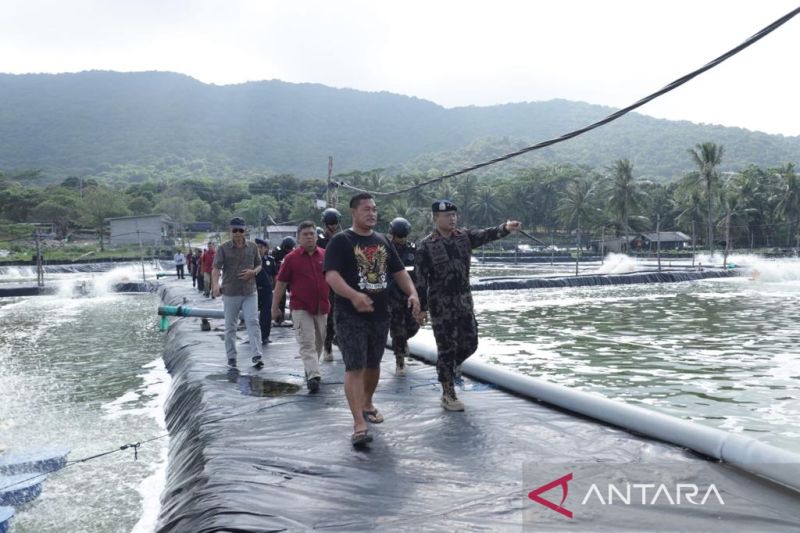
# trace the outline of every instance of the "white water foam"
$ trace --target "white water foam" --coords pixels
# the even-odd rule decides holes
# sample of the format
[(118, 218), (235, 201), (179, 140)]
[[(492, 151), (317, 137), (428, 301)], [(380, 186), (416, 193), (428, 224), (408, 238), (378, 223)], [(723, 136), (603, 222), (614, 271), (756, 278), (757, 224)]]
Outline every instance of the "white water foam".
[(605, 257), (603, 264), (598, 267), (595, 273), (602, 274), (614, 274), (631, 273), (635, 271), (637, 266), (637, 262), (636, 259), (625, 254), (611, 253)]
[(36, 279), (36, 271), (31, 267), (21, 267), (9, 266), (7, 267), (0, 268), (0, 279), (5, 280), (13, 280)]
[[(727, 264), (743, 270), (744, 275), (757, 282), (764, 283), (776, 283), (800, 281), (800, 258), (790, 258), (772, 259), (750, 254), (732, 254), (727, 256)], [(724, 259), (723, 255), (717, 254), (711, 256), (704, 254), (697, 256), (697, 266), (709, 267), (713, 266), (717, 267), (721, 265)]]
[[(160, 431), (166, 434), (166, 425), (164, 417), (164, 409), (171, 381), (162, 359), (159, 358), (142, 367), (149, 370), (142, 376), (143, 386), (136, 390), (127, 391), (118, 398), (102, 406), (107, 412), (106, 418), (120, 418), (130, 416), (150, 416), (157, 424)], [(158, 459), (153, 464), (152, 473), (140, 482), (137, 491), (142, 499), (142, 510), (139, 520), (132, 529), (132, 533), (148, 533), (155, 530), (160, 510), (160, 496), (166, 484), (166, 470), (168, 455), (168, 442), (165, 437), (163, 443), (160, 439), (147, 445), (158, 446)], [(134, 406), (141, 400), (147, 401), (143, 407)]]

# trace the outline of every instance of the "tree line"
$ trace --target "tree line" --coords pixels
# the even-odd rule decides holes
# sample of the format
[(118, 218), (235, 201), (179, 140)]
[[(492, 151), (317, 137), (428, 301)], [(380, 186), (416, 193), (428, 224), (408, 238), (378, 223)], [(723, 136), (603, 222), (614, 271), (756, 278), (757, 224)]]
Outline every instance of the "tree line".
[[(532, 232), (559, 242), (583, 242), (601, 235), (619, 237), (642, 231), (681, 231), (691, 236), (693, 229), (701, 246), (729, 241), (737, 247), (797, 246), (800, 211), (800, 186), (793, 162), (764, 168), (752, 164), (737, 171), (719, 172), (726, 153), (723, 145), (707, 142), (686, 149), (686, 159), (695, 169), (669, 184), (638, 178), (634, 163), (622, 158), (603, 168), (580, 165), (548, 165), (517, 169), (508, 175), (490, 179), (468, 175), (394, 196), (378, 197), (382, 230), (393, 217), (402, 216), (412, 223), (414, 237), (424, 236), (430, 228), (430, 204), (436, 198), (449, 198), (459, 206), (462, 225), (490, 226), (510, 218), (519, 219)], [(165, 213), (183, 227), (195, 221), (209, 221), (222, 230), (233, 215), (243, 216), (251, 225), (293, 223), (306, 219), (318, 220), (321, 213), (316, 200), (327, 198), (328, 184), (322, 179), (301, 180), (290, 174), (262, 175), (252, 172), (222, 179), (203, 177), (159, 175), (151, 169), (140, 171), (148, 177), (136, 183), (125, 183), (123, 174), (137, 173), (130, 165), (96, 176), (70, 177), (56, 184), (41, 186), (38, 171), (0, 174), (0, 218), (7, 223), (46, 222), (55, 224), (62, 238), (81, 226), (96, 231), (101, 242), (108, 217)], [(421, 183), (430, 175), (392, 175), (380, 168), (337, 175), (333, 178), (370, 191), (389, 191)], [(346, 224), (350, 224), (346, 206), (352, 191), (341, 187), (336, 192)]]

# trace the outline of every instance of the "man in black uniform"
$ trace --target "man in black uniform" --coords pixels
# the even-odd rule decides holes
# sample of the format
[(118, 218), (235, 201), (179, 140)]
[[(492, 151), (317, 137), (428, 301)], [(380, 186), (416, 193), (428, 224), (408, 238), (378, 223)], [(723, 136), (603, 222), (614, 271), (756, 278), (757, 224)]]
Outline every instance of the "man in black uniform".
[(425, 312), (430, 311), (430, 318), (438, 350), (437, 371), (443, 390), (441, 401), (443, 408), (450, 411), (464, 411), (464, 404), (456, 397), (454, 383), (458, 368), (477, 349), (478, 341), (477, 323), (474, 315), (469, 276), (471, 250), (489, 242), (505, 237), (511, 232), (521, 229), (520, 222), (510, 220), (500, 226), (478, 230), (472, 229), (457, 229), (457, 206), (448, 200), (436, 200), (432, 206), (434, 231), (420, 242), (416, 253), (415, 274), (421, 308)]
[[(324, 228), (317, 240), (317, 246), (325, 249), (334, 235), (340, 232), (341, 213), (336, 208), (328, 208), (323, 211), (321, 219)], [(335, 293), (331, 289), (330, 296), (331, 309), (327, 316), (326, 334), (324, 344), (323, 360), (329, 362), (333, 362), (332, 346), (335, 338), (334, 319), (334, 309)]]
[[(419, 331), (419, 324), (408, 307), (406, 298), (398, 286), (390, 278), (389, 282), (390, 298), (389, 302), (390, 322), (390, 332), (396, 363), (396, 376), (405, 376), (405, 359), (409, 354), (407, 341)], [(391, 221), (389, 227), (390, 242), (394, 247), (410, 276), (414, 280), (414, 266), (416, 250), (415, 244), (408, 239), (411, 229), (409, 221), (399, 216)]]
[(262, 346), (272, 342), (269, 338), (271, 331), (271, 308), (274, 282), (274, 278), (277, 274), (277, 269), (275, 265), (275, 260), (269, 253), (269, 242), (256, 237), (255, 242), (258, 246), (259, 252), (262, 259), (262, 269), (256, 277), (257, 293), (258, 291), (259, 323), (261, 332)]
[[(280, 266), (283, 260), (296, 246), (296, 240), (290, 236), (285, 236), (280, 245), (273, 250), (272, 255), (274, 259), (274, 264), (276, 272), (280, 270)], [(285, 315), (286, 296), (284, 295), (279, 304), (279, 308), (281, 311), (281, 317), (275, 322), (279, 325), (283, 322)]]

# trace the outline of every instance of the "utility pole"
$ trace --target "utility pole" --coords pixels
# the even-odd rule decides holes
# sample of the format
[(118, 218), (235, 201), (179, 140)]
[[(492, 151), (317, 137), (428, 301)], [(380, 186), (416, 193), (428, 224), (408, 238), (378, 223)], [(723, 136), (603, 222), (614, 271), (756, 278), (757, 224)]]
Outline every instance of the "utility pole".
[(726, 243), (723, 262), (723, 269), (727, 268), (727, 258), (729, 254), (731, 248), (730, 243), (730, 211), (726, 215)]
[(333, 157), (329, 155), (328, 162), (327, 189), (327, 201), (328, 207), (336, 208), (337, 198), (337, 192), (338, 188), (335, 189), (333, 185), (332, 179)]
[(138, 228), (136, 232), (139, 244), (141, 261), (142, 274), (143, 278), (143, 282), (146, 282), (145, 266), (144, 261), (144, 255), (140, 229), (139, 231)]
[(658, 271), (661, 272), (661, 262), (660, 249), (661, 251), (660, 244), (660, 214), (657, 214), (656, 226), (657, 246), (657, 253)]
[(692, 268), (696, 267), (695, 266), (696, 245), (695, 242), (695, 222), (696, 221), (692, 220)]
[(604, 240), (605, 226), (603, 226), (601, 230), (601, 242), (600, 246), (601, 264), (604, 264)]
[(37, 277), (37, 287), (41, 290), (44, 286), (44, 276), (42, 260), (41, 251), (40, 240), (40, 236), (38, 226), (35, 233), (36, 243), (36, 255)]
[(580, 220), (580, 217), (578, 217), (578, 221), (576, 233), (577, 242), (576, 251), (576, 266), (575, 275), (578, 276), (579, 274), (579, 267), (581, 248)]

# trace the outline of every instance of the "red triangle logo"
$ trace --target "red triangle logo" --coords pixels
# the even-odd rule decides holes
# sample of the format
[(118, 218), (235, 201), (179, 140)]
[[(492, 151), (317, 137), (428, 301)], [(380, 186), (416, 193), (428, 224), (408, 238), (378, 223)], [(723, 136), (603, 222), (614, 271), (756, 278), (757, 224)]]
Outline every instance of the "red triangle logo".
[[(573, 513), (562, 506), (567, 497), (568, 493), (568, 482), (573, 479), (573, 474), (570, 473), (562, 477), (539, 487), (528, 494), (528, 498), (540, 504), (569, 518), (573, 518)], [(548, 500), (541, 497), (540, 495), (558, 486), (562, 488), (562, 496), (561, 501), (558, 505)]]

